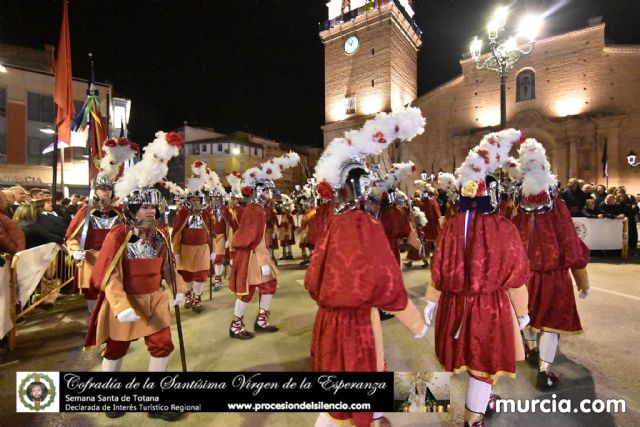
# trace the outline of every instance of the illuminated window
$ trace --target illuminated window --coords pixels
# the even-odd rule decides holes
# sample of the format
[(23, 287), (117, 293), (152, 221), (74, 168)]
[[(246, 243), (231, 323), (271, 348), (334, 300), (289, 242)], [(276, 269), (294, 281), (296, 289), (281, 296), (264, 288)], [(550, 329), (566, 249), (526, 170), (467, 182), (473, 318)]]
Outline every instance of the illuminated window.
[(355, 95), (350, 95), (344, 98), (345, 110), (345, 114), (354, 114), (356, 110), (356, 102)]
[(516, 88), (516, 102), (531, 100), (535, 99), (535, 73), (531, 70), (523, 70), (517, 75)]
[(29, 92), (27, 100), (28, 106), (28, 120), (32, 121), (41, 122), (48, 124), (54, 124), (54, 105), (52, 96)]

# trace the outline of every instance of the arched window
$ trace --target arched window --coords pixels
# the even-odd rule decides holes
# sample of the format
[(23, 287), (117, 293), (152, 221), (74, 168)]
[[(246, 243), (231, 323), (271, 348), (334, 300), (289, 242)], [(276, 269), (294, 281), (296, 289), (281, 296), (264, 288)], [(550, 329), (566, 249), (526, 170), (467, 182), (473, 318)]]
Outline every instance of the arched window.
[(535, 74), (532, 70), (528, 69), (520, 72), (517, 76), (516, 98), (516, 102), (517, 102), (535, 99)]

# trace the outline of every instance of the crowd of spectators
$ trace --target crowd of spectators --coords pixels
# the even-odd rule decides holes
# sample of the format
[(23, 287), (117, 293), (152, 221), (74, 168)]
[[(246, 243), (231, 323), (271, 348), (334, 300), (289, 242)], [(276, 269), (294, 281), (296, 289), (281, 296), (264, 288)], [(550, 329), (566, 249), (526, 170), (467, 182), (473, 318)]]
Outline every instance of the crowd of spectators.
[(638, 239), (637, 224), (640, 219), (640, 193), (635, 196), (627, 194), (626, 187), (622, 186), (606, 188), (603, 184), (597, 185), (573, 178), (568, 181), (565, 188), (560, 191), (560, 196), (565, 202), (573, 217), (621, 219), (628, 219), (628, 246), (631, 253), (636, 254)]

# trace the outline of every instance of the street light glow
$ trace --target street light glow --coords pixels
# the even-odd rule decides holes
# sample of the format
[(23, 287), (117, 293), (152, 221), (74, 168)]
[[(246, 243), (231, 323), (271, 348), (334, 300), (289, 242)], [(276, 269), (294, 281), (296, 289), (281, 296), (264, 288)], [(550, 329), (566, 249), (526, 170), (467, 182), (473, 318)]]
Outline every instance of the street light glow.
[(540, 32), (542, 25), (542, 17), (535, 15), (526, 15), (521, 21), (518, 28), (518, 36), (526, 39), (531, 42), (534, 41)]
[(234, 155), (239, 155), (240, 153), (240, 149), (238, 147), (234, 147), (231, 149), (231, 153)]
[(40, 128), (39, 131), (46, 134), (52, 135), (56, 133), (54, 129), (47, 127), (49, 128)]
[(504, 44), (504, 49), (505, 49), (507, 53), (513, 51), (514, 51), (517, 49), (517, 45), (516, 40), (512, 35)]
[(470, 44), (470, 51), (471, 57), (475, 60), (480, 57), (481, 53), (482, 45), (482, 40), (475, 36), (472, 40)]
[(6, 67), (4, 67), (1, 63), (0, 66), (0, 73), (6, 73), (7, 71)]
[(508, 14), (508, 7), (504, 6), (497, 8), (493, 16), (492, 21), (495, 21), (495, 24), (500, 28), (504, 27), (506, 24), (506, 22)]

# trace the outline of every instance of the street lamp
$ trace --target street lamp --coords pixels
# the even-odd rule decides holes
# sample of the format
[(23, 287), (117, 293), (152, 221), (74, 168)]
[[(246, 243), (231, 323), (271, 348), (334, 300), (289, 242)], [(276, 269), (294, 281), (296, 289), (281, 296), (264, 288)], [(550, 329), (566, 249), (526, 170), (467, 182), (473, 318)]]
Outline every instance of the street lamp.
[(627, 159), (628, 163), (631, 167), (635, 167), (640, 166), (640, 162), (636, 162), (637, 156), (635, 152), (631, 150), (627, 156)]
[[(487, 26), (487, 33), (491, 54), (485, 61), (480, 62), (483, 41), (475, 35), (470, 44), (470, 55), (478, 70), (484, 69), (497, 72), (500, 78), (501, 129), (506, 127), (506, 76), (508, 72), (518, 61), (521, 57), (531, 53), (542, 24), (542, 19), (538, 16), (525, 16), (519, 25), (517, 34), (504, 39), (499, 36), (505, 31), (508, 13), (508, 8), (503, 6), (497, 9)], [(518, 38), (526, 43), (522, 49), (518, 47)]]
[(4, 65), (0, 64), (0, 73), (6, 73), (7, 71), (6, 67)]

